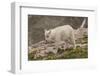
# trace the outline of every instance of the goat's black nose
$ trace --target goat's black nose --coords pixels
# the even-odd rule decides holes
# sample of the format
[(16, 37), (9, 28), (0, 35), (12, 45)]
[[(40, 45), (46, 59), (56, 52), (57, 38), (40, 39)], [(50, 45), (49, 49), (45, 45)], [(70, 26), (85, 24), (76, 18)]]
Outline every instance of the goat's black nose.
[(45, 40), (45, 44), (46, 43), (49, 41)]

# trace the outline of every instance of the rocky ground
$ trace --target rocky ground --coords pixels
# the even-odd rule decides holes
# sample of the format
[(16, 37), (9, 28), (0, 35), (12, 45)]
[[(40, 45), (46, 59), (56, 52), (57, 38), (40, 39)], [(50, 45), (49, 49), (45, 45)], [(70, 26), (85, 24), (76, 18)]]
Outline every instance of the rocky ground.
[[(87, 36), (82, 37), (84, 38), (80, 38), (76, 40), (77, 45), (76, 49), (73, 49), (72, 45), (71, 44), (65, 45), (64, 44), (64, 42), (62, 42), (60, 43), (62, 44), (58, 46), (61, 48), (57, 49), (55, 47), (55, 43), (46, 43), (45, 40), (39, 42), (30, 46), (29, 46), (28, 50), (29, 48), (28, 55), (28, 59), (31, 60), (47, 60), (60, 59), (64, 59), (79, 58), (87, 58), (88, 56), (88, 50), (87, 52), (88, 48), (88, 44), (87, 46), (88, 39)], [(62, 48), (61, 46), (62, 45), (65, 47)]]

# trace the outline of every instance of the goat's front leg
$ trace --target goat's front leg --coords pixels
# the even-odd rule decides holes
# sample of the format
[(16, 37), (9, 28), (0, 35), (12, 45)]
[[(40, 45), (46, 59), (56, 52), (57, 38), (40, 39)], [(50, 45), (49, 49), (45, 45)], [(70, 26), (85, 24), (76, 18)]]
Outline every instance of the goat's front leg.
[(71, 39), (73, 45), (73, 49), (76, 49), (76, 46), (75, 37), (73, 33)]

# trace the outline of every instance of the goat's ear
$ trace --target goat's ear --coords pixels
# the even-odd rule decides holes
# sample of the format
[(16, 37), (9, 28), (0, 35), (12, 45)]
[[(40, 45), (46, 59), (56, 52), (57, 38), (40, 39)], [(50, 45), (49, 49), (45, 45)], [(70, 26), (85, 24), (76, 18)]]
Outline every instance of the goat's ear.
[(52, 33), (51, 32), (51, 30), (49, 30), (48, 34)]
[(44, 29), (44, 32), (48, 31), (46, 30), (48, 29)]

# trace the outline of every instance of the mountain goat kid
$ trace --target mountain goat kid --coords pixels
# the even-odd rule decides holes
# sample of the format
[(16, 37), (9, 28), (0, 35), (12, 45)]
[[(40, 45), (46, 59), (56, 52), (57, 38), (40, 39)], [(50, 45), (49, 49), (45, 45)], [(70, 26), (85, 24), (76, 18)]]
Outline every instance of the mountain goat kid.
[(74, 49), (76, 48), (75, 40), (74, 35), (74, 29), (69, 25), (62, 25), (64, 26), (60, 26), (53, 29), (47, 30), (45, 30), (45, 39), (48, 43), (53, 42), (54, 42), (57, 50), (59, 47), (59, 43), (63, 41), (67, 44), (69, 42), (72, 44)]

